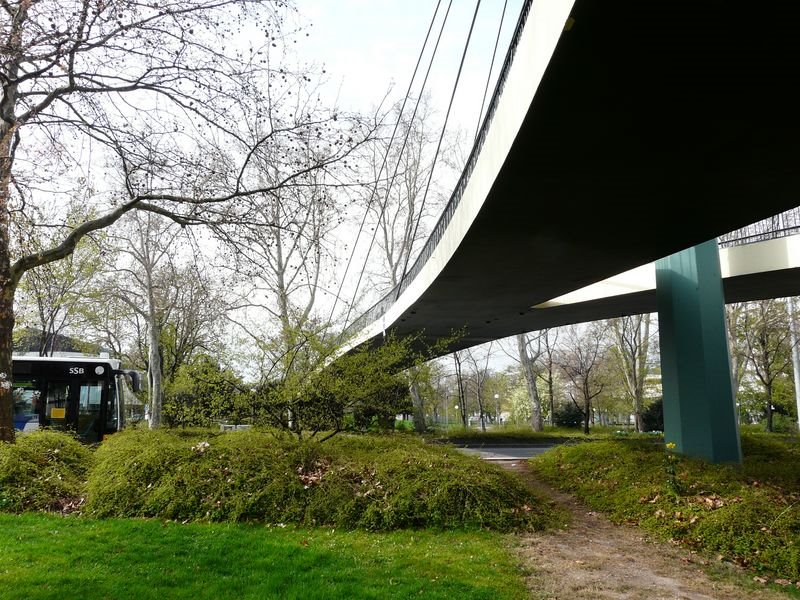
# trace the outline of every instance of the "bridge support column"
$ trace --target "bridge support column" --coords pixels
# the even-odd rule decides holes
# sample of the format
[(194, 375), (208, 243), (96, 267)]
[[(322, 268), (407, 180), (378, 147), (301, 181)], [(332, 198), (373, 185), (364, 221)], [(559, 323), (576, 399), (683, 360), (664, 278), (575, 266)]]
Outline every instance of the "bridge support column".
[(665, 442), (675, 442), (677, 452), (715, 462), (741, 462), (741, 450), (731, 376), (718, 248), (715, 239), (656, 261), (657, 299), (661, 356)]

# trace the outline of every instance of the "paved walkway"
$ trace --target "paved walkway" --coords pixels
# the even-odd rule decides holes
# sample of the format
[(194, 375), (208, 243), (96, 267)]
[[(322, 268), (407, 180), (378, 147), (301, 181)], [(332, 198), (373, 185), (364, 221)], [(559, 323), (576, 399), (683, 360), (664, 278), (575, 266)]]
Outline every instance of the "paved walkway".
[(536, 478), (525, 461), (508, 460), (497, 463), (516, 473), (539, 494), (566, 508), (573, 515), (571, 524), (562, 530), (520, 535), (519, 554), (529, 573), (527, 580), (532, 598), (554, 600), (601, 599), (670, 600), (749, 600), (754, 599), (786, 600), (787, 596), (752, 583), (752, 576), (744, 573), (734, 566), (707, 559), (670, 544), (649, 540), (642, 530), (633, 526), (615, 525), (602, 515), (588, 509), (571, 496), (555, 490)]
[(545, 445), (504, 446), (463, 447), (458, 449), (467, 454), (476, 455), (485, 460), (495, 461), (502, 460), (523, 460), (541, 454), (554, 446), (551, 444)]

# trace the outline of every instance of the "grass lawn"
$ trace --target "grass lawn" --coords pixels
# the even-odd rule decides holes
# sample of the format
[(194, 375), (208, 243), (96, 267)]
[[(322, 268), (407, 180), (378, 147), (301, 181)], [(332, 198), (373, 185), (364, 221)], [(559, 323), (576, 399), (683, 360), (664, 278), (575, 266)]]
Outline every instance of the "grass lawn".
[(555, 486), (575, 495), (593, 509), (606, 512), (614, 521), (636, 524), (663, 538), (678, 541), (688, 547), (746, 567), (755, 574), (787, 586), (800, 580), (800, 446), (794, 441), (762, 435), (742, 436), (744, 459), (743, 465), (716, 465), (666, 452), (664, 447), (640, 440), (607, 440), (556, 448), (530, 461), (535, 472)]
[(466, 532), (404, 531), (381, 533), (252, 525), (167, 523), (155, 520), (66, 518), (40, 514), (0, 515), (0, 599), (131, 599), (311, 598), (483, 598), (495, 600), (526, 597), (521, 571), (506, 548), (512, 537), (481, 531)]

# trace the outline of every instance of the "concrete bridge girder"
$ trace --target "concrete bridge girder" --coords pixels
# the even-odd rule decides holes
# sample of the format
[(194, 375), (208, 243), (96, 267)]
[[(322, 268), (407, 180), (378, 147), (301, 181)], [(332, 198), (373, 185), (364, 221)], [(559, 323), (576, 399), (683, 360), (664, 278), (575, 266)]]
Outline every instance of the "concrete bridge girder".
[[(614, 298), (600, 298), (585, 304), (539, 310), (536, 306), (642, 264), (655, 261), (796, 205), (800, 179), (800, 91), (789, 74), (795, 72), (799, 44), (793, 19), (783, 18), (785, 3), (775, 0), (755, 4), (741, 0), (677, 0), (646, 2), (635, 0), (541, 0), (534, 2), (517, 44), (515, 55), (481, 152), (470, 168), (463, 195), (431, 256), (392, 306), (354, 339), (355, 344), (375, 342), (389, 328), (401, 336), (423, 330), (431, 341), (466, 327), (467, 332), (450, 350), (558, 324), (556, 316), (575, 322), (604, 311), (610, 315), (654, 311), (656, 294), (649, 290), (626, 295), (624, 313)], [(779, 272), (753, 273), (725, 279), (726, 295), (761, 278), (784, 288)]]

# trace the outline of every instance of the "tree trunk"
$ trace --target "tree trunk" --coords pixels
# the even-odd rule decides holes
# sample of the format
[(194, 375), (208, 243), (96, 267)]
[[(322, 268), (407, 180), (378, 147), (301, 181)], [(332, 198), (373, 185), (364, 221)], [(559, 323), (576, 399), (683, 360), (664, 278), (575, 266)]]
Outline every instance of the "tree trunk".
[(13, 398), (11, 384), (13, 367), (12, 362), (13, 330), (14, 324), (13, 302), (14, 298), (14, 286), (9, 284), (7, 253), (4, 266), (0, 256), (0, 441), (9, 442), (14, 442), (13, 409)]
[(533, 430), (539, 432), (543, 430), (543, 426), (541, 410), (541, 402), (536, 383), (536, 375), (533, 367), (533, 363), (527, 351), (527, 336), (524, 334), (518, 334), (517, 339), (519, 358), (521, 363), (526, 384), (531, 402), (531, 426)]
[(461, 362), (457, 352), (453, 354), (454, 359), (456, 374), (459, 397), (459, 404), (463, 429), (467, 429), (468, 425), (466, 407), (466, 399), (464, 389), (461, 366)]
[(588, 435), (590, 433), (590, 429), (589, 425), (590, 423), (591, 409), (591, 401), (586, 398), (584, 405), (584, 426), (583, 430), (584, 434)]
[[(13, 365), (12, 360), (14, 316), (14, 300), (19, 274), (12, 273), (10, 240), (9, 235), (13, 152), (14, 138), (18, 131), (18, 122), (15, 114), (20, 66), (20, 57), (23, 51), (23, 25), (28, 17), (29, 2), (19, 2), (10, 20), (10, 29), (5, 40), (3, 93), (0, 97), (0, 374), (5, 374), (0, 379), (0, 441), (14, 442), (12, 378)], [(11, 11), (4, 5), (11, 16)]]
[(766, 404), (766, 432), (773, 432), (773, 412), (772, 408), (773, 390), (773, 386), (771, 383), (766, 386), (767, 403)]
[(797, 422), (800, 427), (800, 347), (798, 347), (798, 341), (797, 324), (795, 318), (795, 297), (789, 297), (787, 303), (787, 307), (789, 319), (790, 342), (792, 349), (792, 365), (794, 386), (795, 398), (797, 409)]
[(3, 135), (0, 141), (0, 375), (0, 436), (0, 441), (14, 442), (13, 399), (11, 384), (13, 367), (12, 362), (14, 315), (14, 297), (16, 289), (16, 283), (12, 274), (10, 260), (9, 226), (10, 220), (9, 206), (10, 192), (10, 158), (12, 134), (9, 127), (5, 126), (0, 129)]
[(735, 402), (737, 400), (739, 389), (744, 372), (741, 355), (736, 342), (737, 329), (739, 325), (740, 314), (743, 309), (741, 304), (731, 304), (726, 307), (726, 332), (728, 344), (732, 379), (732, 394)]
[(154, 314), (151, 314), (148, 325), (149, 331), (148, 376), (150, 388), (149, 392), (150, 406), (151, 407), (149, 428), (155, 429), (161, 426), (162, 418), (163, 390), (162, 392), (162, 365), (161, 356), (159, 351), (160, 337), (160, 330)]
[(412, 373), (413, 378), (410, 387), (410, 393), (412, 398), (413, 410), (414, 430), (418, 433), (424, 433), (427, 429), (425, 421), (423, 402), (422, 398), (419, 392), (419, 387), (417, 379), (417, 370), (413, 368)]
[(485, 417), (485, 413), (480, 390), (479, 388), (476, 392), (476, 398), (478, 403), (479, 411), (479, 416), (481, 431), (485, 433), (486, 432)]
[(645, 388), (645, 383), (647, 375), (647, 361), (649, 352), (650, 338), (650, 326), (651, 316), (649, 313), (641, 317), (644, 324), (644, 331), (640, 339), (640, 351), (638, 363), (637, 384), (637, 392), (634, 399), (635, 419), (635, 430), (640, 433), (643, 428), (642, 415), (642, 406)]

